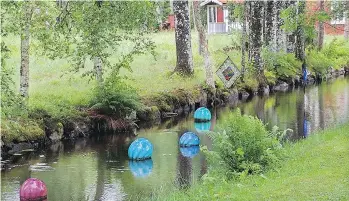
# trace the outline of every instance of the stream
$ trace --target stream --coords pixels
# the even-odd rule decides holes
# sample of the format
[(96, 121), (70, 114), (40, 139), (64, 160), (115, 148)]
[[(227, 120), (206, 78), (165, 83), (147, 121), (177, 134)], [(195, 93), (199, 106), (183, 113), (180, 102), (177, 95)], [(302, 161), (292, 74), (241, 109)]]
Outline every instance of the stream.
[[(193, 113), (186, 116), (169, 119), (161, 124), (137, 130), (137, 136), (125, 134), (113, 135), (106, 135), (69, 141), (64, 141), (53, 144), (41, 150), (26, 150), (11, 157), (11, 164), (9, 168), (1, 172), (1, 200), (10, 201), (19, 200), (19, 193), (20, 185), (28, 178), (35, 177), (44, 181), (48, 187), (48, 201), (113, 200), (135, 200), (150, 197), (153, 191), (157, 191), (162, 188), (177, 188), (184, 189), (199, 181), (200, 177), (207, 172), (207, 163), (204, 156), (197, 148), (179, 148), (178, 141), (181, 135), (187, 131), (192, 131), (198, 134), (202, 145), (206, 145), (211, 148), (211, 139), (200, 130), (209, 128), (213, 129), (228, 113), (237, 108), (244, 114), (256, 116), (266, 123), (269, 130), (276, 125), (281, 129), (289, 128), (293, 130), (288, 137), (291, 141), (295, 141), (306, 137), (316, 131), (349, 121), (349, 76), (329, 81), (318, 85), (308, 86), (305, 91), (301, 88), (286, 92), (280, 92), (267, 96), (256, 96), (246, 102), (236, 102), (222, 108), (212, 109), (212, 121), (208, 123), (194, 123)], [(144, 161), (134, 162), (128, 160), (127, 149), (130, 143), (137, 137), (146, 137), (153, 143), (154, 149), (152, 159)]]

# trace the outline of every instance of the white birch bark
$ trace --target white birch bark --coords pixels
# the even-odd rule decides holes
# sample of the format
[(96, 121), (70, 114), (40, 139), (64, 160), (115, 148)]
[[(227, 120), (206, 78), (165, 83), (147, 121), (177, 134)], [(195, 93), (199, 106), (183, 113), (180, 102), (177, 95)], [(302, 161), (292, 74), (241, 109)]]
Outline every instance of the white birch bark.
[(206, 76), (206, 84), (211, 87), (215, 88), (213, 71), (212, 70), (212, 64), (208, 47), (207, 32), (206, 34), (205, 28), (202, 23), (201, 17), (200, 12), (201, 14), (200, 4), (199, 6), (200, 2), (198, 1), (194, 1), (193, 4), (193, 10), (195, 14), (193, 17), (195, 22), (199, 37), (201, 39), (199, 45), (201, 47), (203, 58), (204, 56), (204, 61)]
[(30, 22), (32, 14), (32, 9), (28, 1), (25, 1), (23, 15), (21, 39), (21, 56), (20, 77), (20, 95), (26, 98), (28, 98), (29, 88), (29, 60), (30, 40)]
[(174, 1), (173, 4), (174, 8), (175, 20), (175, 34), (176, 42), (177, 64), (175, 70), (183, 75), (190, 75), (194, 73), (192, 56), (191, 41), (191, 36), (188, 1)]

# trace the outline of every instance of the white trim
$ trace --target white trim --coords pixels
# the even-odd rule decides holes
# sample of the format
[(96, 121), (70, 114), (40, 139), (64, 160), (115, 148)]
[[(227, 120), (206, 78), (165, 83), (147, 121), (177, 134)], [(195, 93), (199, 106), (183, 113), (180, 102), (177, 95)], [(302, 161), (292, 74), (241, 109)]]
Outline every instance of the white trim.
[(207, 0), (203, 2), (199, 5), (201, 6), (204, 6), (210, 3), (214, 3), (221, 6), (224, 4), (218, 0)]

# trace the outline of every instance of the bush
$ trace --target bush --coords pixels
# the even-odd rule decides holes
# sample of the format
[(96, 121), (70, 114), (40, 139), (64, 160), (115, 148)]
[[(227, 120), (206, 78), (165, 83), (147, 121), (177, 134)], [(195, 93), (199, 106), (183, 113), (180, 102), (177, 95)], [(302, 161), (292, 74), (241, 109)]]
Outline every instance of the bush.
[(283, 52), (272, 52), (264, 48), (262, 52), (262, 55), (264, 63), (264, 69), (265, 69), (269, 72), (274, 74), (279, 78), (294, 78), (296, 75), (301, 73), (301, 62), (296, 59), (294, 55), (294, 54)]
[(328, 45), (324, 46), (324, 48), (320, 51), (318, 51), (314, 49), (308, 49), (307, 52), (307, 60), (308, 66), (312, 71), (322, 75), (326, 74), (327, 70), (331, 67), (335, 69), (338, 69), (345, 66), (349, 65), (349, 44), (343, 40), (339, 40), (335, 39)]
[(215, 162), (214, 164), (225, 165), (223, 166), (230, 171), (227, 172), (233, 175), (248, 174), (253, 174), (262, 172), (271, 167), (275, 166), (278, 162), (281, 156), (282, 151), (282, 147), (280, 140), (283, 134), (275, 128), (269, 133), (263, 123), (258, 119), (251, 116), (242, 115), (238, 109), (236, 112), (232, 113), (222, 122), (218, 126), (217, 133), (211, 134), (210, 135), (213, 139), (213, 152), (208, 155), (211, 156), (211, 161), (216, 159), (220, 163)]
[(138, 110), (141, 106), (139, 97), (135, 89), (131, 87), (122, 81), (120, 77), (116, 77), (108, 80), (102, 84), (95, 88), (95, 97), (91, 101), (91, 110), (95, 111), (100, 114), (111, 116), (115, 116), (121, 118), (123, 118), (130, 114), (134, 110)]

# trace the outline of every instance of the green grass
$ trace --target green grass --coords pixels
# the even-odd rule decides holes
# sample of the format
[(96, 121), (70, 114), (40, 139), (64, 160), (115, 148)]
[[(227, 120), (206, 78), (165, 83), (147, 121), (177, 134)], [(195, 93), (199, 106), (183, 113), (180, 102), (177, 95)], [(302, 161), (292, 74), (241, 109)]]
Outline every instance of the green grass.
[[(87, 106), (93, 95), (93, 88), (95, 85), (95, 81), (81, 76), (84, 71), (92, 69), (92, 61), (86, 61), (86, 68), (78, 73), (73, 73), (68, 71), (71, 67), (67, 59), (59, 59), (53, 60), (40, 56), (35, 55), (34, 49), (32, 49), (30, 59), (29, 104), (29, 108), (38, 108), (47, 111), (55, 116), (64, 116), (65, 114), (74, 112), (76, 106)], [(195, 75), (191, 78), (182, 78), (175, 74), (170, 76), (176, 65), (176, 59), (175, 36), (173, 31), (156, 33), (151, 36), (155, 43), (157, 56), (155, 58), (150, 54), (143, 55), (136, 57), (131, 66), (132, 72), (123, 69), (121, 73), (129, 78), (126, 82), (136, 88), (141, 97), (148, 97), (159, 92), (168, 92), (180, 88), (188, 90), (195, 90), (197, 86), (205, 82), (205, 75), (203, 59), (198, 52), (198, 36), (197, 32), (192, 32), (192, 46)], [(223, 34), (209, 35), (209, 49), (211, 54), (214, 72), (225, 59), (228, 55), (239, 67), (241, 60), (241, 53), (237, 50), (233, 50), (226, 52), (222, 51), (224, 47), (231, 47), (238, 42), (238, 38), (234, 35)], [(16, 83), (16, 90), (19, 89), (20, 43), (18, 36), (9, 36), (3, 39), (11, 51), (11, 55), (6, 64), (14, 68), (14, 79)], [(115, 52), (111, 58), (115, 62), (118, 58), (120, 52)], [(217, 82), (220, 82), (218, 77), (216, 77)], [(327, 41), (333, 38), (332, 36)]]
[[(86, 68), (78, 73), (74, 74), (68, 71), (71, 67), (67, 59), (61, 59), (51, 60), (44, 57), (40, 57), (35, 55), (34, 49), (32, 49), (30, 59), (29, 104), (29, 108), (40, 108), (55, 114), (62, 115), (73, 110), (73, 106), (84, 106), (88, 104), (93, 94), (92, 90), (95, 85), (95, 82), (86, 77), (81, 76), (83, 72), (92, 68), (92, 61), (86, 61)], [(184, 88), (189, 90), (200, 84), (204, 83), (205, 79), (205, 75), (202, 58), (198, 52), (198, 33), (192, 32), (192, 44), (195, 74), (192, 78), (186, 79), (180, 77), (176, 75), (170, 76), (176, 65), (176, 52), (174, 31), (166, 32), (154, 33), (152, 37), (156, 45), (156, 51), (157, 55), (155, 58), (150, 54), (138, 56), (131, 65), (133, 71), (122, 70), (121, 74), (128, 76), (127, 83), (135, 87), (141, 96), (146, 96), (151, 95), (157, 92), (165, 92), (177, 88)], [(209, 38), (209, 44), (215, 70), (226, 57), (225, 53), (221, 51), (223, 47), (229, 46), (232, 42), (231, 35), (223, 34), (225, 35), (211, 35)], [(11, 55), (6, 64), (14, 68), (14, 79), (16, 83), (16, 89), (19, 88), (20, 42), (18, 36), (10, 36), (3, 39), (11, 51)], [(233, 58), (239, 58), (237, 52), (232, 51), (228, 54)], [(116, 52), (110, 59), (116, 61), (120, 53)]]
[(347, 160), (349, 153), (349, 124), (347, 124), (334, 128), (319, 132), (306, 139), (286, 147), (287, 157), (277, 169), (271, 170), (262, 176), (260, 175), (249, 176), (239, 181), (230, 181), (212, 182), (207, 182), (193, 187), (186, 192), (176, 191), (171, 193), (163, 192), (157, 193), (153, 200), (254, 200), (349, 200), (349, 160)]

